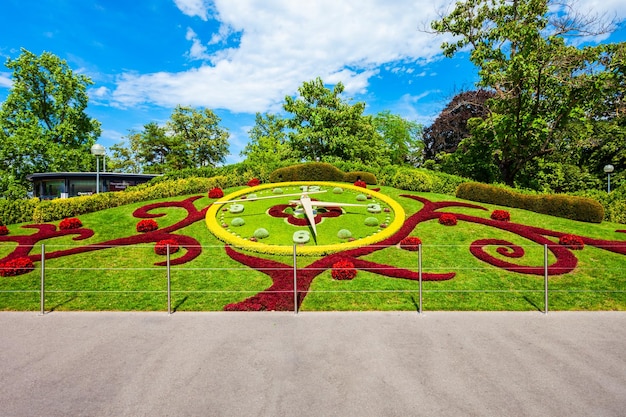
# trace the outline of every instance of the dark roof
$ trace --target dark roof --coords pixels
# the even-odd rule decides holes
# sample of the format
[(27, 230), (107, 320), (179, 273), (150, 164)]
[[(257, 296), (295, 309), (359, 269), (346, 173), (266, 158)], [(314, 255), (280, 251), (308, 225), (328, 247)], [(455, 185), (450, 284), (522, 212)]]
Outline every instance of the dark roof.
[(98, 175), (102, 178), (114, 178), (137, 179), (149, 180), (162, 174), (142, 174), (126, 173), (104, 172), (95, 173), (97, 172), (49, 172), (47, 173), (35, 173), (27, 175), (27, 179), (31, 181), (35, 180), (55, 178), (69, 178), (86, 177), (90, 178), (95, 177)]

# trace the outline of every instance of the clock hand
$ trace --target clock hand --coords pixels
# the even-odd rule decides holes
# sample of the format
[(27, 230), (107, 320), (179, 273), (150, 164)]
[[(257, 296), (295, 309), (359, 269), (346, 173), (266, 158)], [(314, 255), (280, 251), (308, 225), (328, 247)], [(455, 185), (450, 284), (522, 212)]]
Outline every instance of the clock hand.
[(315, 238), (317, 238), (317, 234), (314, 215), (313, 212), (311, 200), (307, 194), (303, 194), (299, 201), (303, 208), (311, 226)]
[[(213, 204), (217, 205), (229, 203), (240, 202), (244, 202), (260, 200), (276, 198), (284, 197), (297, 196), (301, 196), (304, 194), (299, 193), (295, 194), (284, 194), (268, 196), (243, 199), (230, 200), (222, 201), (215, 201)], [(311, 191), (307, 193), (311, 194), (324, 193), (328, 190), (322, 190), (318, 191)]]

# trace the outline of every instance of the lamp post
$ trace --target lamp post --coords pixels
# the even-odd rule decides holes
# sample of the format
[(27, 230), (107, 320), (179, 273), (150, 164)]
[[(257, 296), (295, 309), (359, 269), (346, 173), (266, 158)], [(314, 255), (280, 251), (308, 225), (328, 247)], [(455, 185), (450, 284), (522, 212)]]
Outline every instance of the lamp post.
[(603, 168), (605, 173), (607, 173), (608, 179), (608, 186), (607, 191), (608, 189), (608, 193), (610, 193), (610, 180), (611, 174), (614, 170), (614, 166), (610, 164), (608, 164)]
[(104, 147), (105, 146), (103, 146), (99, 144), (94, 144), (91, 148), (91, 153), (96, 156), (97, 165), (96, 182), (96, 193), (100, 193), (99, 167), (99, 156), (104, 156), (106, 151)]

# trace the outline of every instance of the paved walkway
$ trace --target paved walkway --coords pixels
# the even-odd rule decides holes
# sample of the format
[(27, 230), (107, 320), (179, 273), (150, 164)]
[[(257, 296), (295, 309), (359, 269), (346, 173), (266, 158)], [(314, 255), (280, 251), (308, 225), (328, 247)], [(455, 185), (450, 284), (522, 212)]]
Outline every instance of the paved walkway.
[(55, 312), (40, 316), (36, 313), (0, 313), (0, 416), (360, 416), (626, 416), (626, 313), (613, 312), (487, 313), (446, 312), (408, 313), (191, 313), (69, 313)]

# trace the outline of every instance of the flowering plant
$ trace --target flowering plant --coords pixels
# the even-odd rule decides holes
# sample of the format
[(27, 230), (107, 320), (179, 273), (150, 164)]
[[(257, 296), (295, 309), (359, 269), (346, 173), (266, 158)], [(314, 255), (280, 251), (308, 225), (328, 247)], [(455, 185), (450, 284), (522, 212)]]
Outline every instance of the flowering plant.
[(224, 196), (223, 190), (221, 188), (217, 187), (216, 187), (209, 190), (208, 195), (209, 198), (220, 198)]
[(154, 231), (158, 229), (158, 225), (154, 220), (150, 219), (144, 219), (137, 223), (136, 227), (136, 231), (139, 232), (144, 233)]
[(8, 235), (9, 233), (8, 228), (6, 226), (2, 225), (0, 225), (0, 236), (4, 235)]
[(456, 225), (457, 223), (457, 219), (455, 215), (450, 213), (443, 213), (439, 218), (439, 223), (443, 225), (450, 226)]
[(354, 182), (354, 185), (358, 187), (367, 188), (367, 184), (362, 180), (358, 180)]
[(400, 247), (403, 249), (411, 251), (417, 251), (419, 250), (419, 246), (422, 242), (420, 241), (422, 240), (417, 237), (413, 236), (408, 236), (400, 241)]
[(59, 226), (61, 230), (77, 229), (83, 226), (81, 221), (77, 218), (65, 218), (60, 222)]
[(582, 239), (578, 236), (567, 234), (568, 235), (564, 235), (559, 238), (559, 244), (567, 247), (574, 250), (582, 250), (584, 247), (584, 243)]
[(332, 278), (336, 280), (351, 280), (357, 275), (357, 271), (355, 268), (353, 263), (347, 260), (340, 260), (332, 265), (331, 274)]
[(21, 275), (29, 272), (34, 269), (33, 263), (29, 258), (25, 257), (21, 257), (12, 259), (4, 263), (0, 264), (0, 276), (4, 277)]
[(510, 221), (510, 214), (508, 211), (504, 210), (494, 210), (491, 214), (491, 219), (501, 221)]
[(174, 239), (164, 239), (157, 242), (154, 249), (155, 253), (159, 255), (167, 255), (167, 247), (169, 244), (169, 253), (172, 254), (178, 251), (179, 247), (178, 242)]
[(251, 187), (257, 186), (261, 183), (259, 179), (257, 178), (251, 178), (247, 183), (248, 186)]

